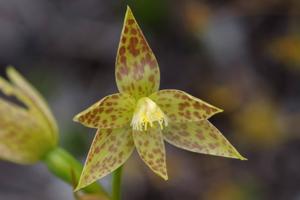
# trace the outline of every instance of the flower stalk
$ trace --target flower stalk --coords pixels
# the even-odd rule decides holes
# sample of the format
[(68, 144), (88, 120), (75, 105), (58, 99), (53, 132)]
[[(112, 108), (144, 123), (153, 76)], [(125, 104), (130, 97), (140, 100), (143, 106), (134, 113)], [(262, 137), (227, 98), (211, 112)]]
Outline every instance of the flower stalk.
[(114, 171), (113, 175), (112, 186), (112, 200), (121, 200), (121, 192), (122, 178), (123, 166), (120, 167)]
[[(72, 155), (62, 148), (58, 147), (48, 152), (46, 155), (42, 160), (42, 161), (48, 168), (50, 172), (54, 175), (67, 183), (75, 187), (77, 186), (73, 184), (77, 184), (81, 173), (83, 168), (81, 163), (75, 159)], [(104, 194), (108, 196), (106, 192), (101, 185), (96, 182), (82, 189), (82, 191), (86, 192), (87, 193), (100, 193)]]

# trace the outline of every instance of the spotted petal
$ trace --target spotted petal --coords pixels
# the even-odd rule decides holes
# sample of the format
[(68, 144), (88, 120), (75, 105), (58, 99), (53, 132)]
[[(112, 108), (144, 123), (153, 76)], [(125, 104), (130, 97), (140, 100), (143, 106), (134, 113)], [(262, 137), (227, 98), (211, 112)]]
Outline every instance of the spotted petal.
[(161, 90), (151, 95), (150, 98), (156, 103), (172, 122), (178, 122), (199, 121), (205, 119), (207, 119), (218, 112), (222, 112), (222, 110), (203, 101), (184, 92), (179, 90), (170, 89), (166, 90)]
[(180, 148), (194, 152), (213, 155), (220, 156), (245, 160), (245, 158), (241, 156), (238, 152), (228, 141), (220, 132), (217, 128), (212, 125), (208, 120), (201, 120), (203, 121), (177, 124), (171, 124), (163, 130), (164, 132), (164, 136), (165, 140), (174, 145)]
[(0, 114), (1, 118), (0, 123), (0, 159), (6, 160), (17, 163), (22, 164), (31, 164), (41, 159), (45, 152), (53, 147), (46, 134), (42, 134), (48, 131), (38, 124), (39, 123), (25, 108), (21, 107), (7, 101), (0, 99)]
[(157, 61), (142, 32), (133, 15), (129, 7), (128, 8), (125, 17), (123, 29), (121, 35), (119, 46), (116, 59), (116, 70), (115, 72), (117, 85), (120, 92), (123, 93), (127, 93), (137, 98), (144, 96), (147, 96), (159, 89), (160, 77), (159, 69)]
[(95, 128), (118, 128), (123, 127), (129, 124), (134, 110), (135, 101), (130, 95), (126, 94), (117, 93), (117, 94), (110, 95), (105, 97), (84, 111), (80, 113), (74, 117), (74, 121), (79, 122), (88, 127)]
[(132, 137), (132, 133), (131, 129), (127, 128), (120, 129), (104, 129), (98, 130), (88, 154), (87, 159), (76, 190), (78, 190), (86, 186), (107, 175), (122, 165), (129, 157), (132, 153), (134, 149), (134, 145)]
[(133, 131), (133, 136), (135, 145), (139, 154), (142, 159), (150, 168), (153, 171), (164, 179), (167, 180), (168, 178), (166, 166), (166, 161), (165, 148), (161, 131), (159, 128), (152, 128), (145, 131)]

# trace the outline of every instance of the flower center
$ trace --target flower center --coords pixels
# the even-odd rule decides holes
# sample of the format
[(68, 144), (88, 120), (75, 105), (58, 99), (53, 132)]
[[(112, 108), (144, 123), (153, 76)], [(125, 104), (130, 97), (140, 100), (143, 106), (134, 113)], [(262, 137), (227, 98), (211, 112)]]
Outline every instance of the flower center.
[(143, 131), (147, 130), (149, 124), (151, 128), (154, 124), (156, 122), (158, 123), (161, 129), (163, 129), (163, 127), (168, 125), (168, 121), (167, 117), (162, 111), (157, 104), (150, 99), (151, 98), (144, 97), (140, 99), (139, 100), (135, 109), (131, 123), (132, 128), (135, 130)]

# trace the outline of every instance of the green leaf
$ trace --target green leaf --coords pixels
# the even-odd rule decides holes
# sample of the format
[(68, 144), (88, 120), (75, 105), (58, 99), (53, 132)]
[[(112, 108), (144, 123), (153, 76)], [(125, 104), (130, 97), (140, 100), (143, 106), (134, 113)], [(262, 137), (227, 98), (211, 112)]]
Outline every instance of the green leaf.
[(121, 93), (127, 93), (133, 96), (138, 99), (138, 98), (149, 95), (154, 92), (158, 91), (160, 82), (160, 74), (158, 64), (156, 59), (144, 36), (131, 11), (128, 6), (125, 17), (123, 29), (121, 35), (119, 46), (116, 59), (116, 69), (115, 73), (116, 77), (116, 81), (118, 88)]

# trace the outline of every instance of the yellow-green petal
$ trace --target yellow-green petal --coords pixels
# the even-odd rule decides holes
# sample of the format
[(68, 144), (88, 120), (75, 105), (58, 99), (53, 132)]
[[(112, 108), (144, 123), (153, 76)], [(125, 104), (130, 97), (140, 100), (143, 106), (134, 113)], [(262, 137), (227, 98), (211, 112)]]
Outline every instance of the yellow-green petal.
[(186, 123), (170, 124), (165, 130), (164, 128), (163, 133), (165, 140), (177, 147), (194, 152), (213, 155), (238, 159), (245, 160), (245, 158), (239, 154), (239, 153), (229, 142), (221, 133), (218, 129), (211, 124), (208, 120), (201, 120), (203, 121)]
[(160, 79), (160, 74), (158, 64), (156, 59), (144, 36), (131, 11), (128, 6), (125, 18), (123, 28), (121, 35), (119, 46), (116, 59), (116, 68), (115, 73), (116, 77), (116, 81), (118, 88), (121, 93), (127, 93), (135, 97), (135, 98), (139, 98), (143, 96), (147, 96), (159, 89)]
[(127, 94), (118, 93), (111, 95), (105, 97), (87, 109), (80, 113), (74, 117), (74, 121), (79, 122), (88, 127), (93, 128), (118, 128), (123, 127), (129, 125), (133, 114), (135, 104), (135, 100), (131, 96)]
[(47, 131), (42, 134), (47, 134), (51, 143), (56, 144), (58, 139), (58, 129), (55, 120), (45, 102), (39, 92), (34, 89), (28, 81), (26, 81), (24, 77), (20, 74), (13, 68), (9, 67), (7, 70), (7, 75), (11, 83), (4, 79), (5, 78), (0, 77), (0, 89), (5, 95), (10, 96), (14, 96), (27, 107), (27, 111), (32, 115), (35, 116), (36, 121), (40, 121), (39, 125), (45, 127)]
[[(50, 131), (53, 135), (53, 140), (57, 140), (57, 136), (58, 130), (57, 124), (46, 102), (42, 96), (40, 94), (25, 78), (12, 67), (7, 68), (7, 75), (11, 82), (14, 84), (15, 88), (19, 88), (19, 93), (22, 93), (28, 99), (25, 102), (29, 108), (29, 110), (32, 109), (32, 110), (37, 109), (41, 119), (40, 119), (43, 123), (47, 123), (48, 127), (48, 128), (52, 130)], [(17, 95), (17, 97), (19, 96), (21, 95)]]
[(149, 96), (161, 109), (167, 116), (172, 122), (181, 122), (198, 121), (209, 118), (213, 115), (217, 113), (222, 112), (222, 110), (205, 102), (182, 91), (178, 90), (170, 89), (165, 90), (161, 90)]
[(39, 94), (17, 71), (10, 67), (7, 71), (7, 75), (11, 82), (8, 81), (1, 77), (0, 78), (0, 89), (2, 93), (8, 97), (15, 97), (19, 102), (12, 100), (6, 100), (3, 96), (0, 100), (0, 159), (2, 159), (21, 164), (31, 164), (38, 161), (51, 149), (57, 144), (58, 132), (55, 121), (46, 104)]
[(0, 159), (6, 160), (17, 163), (22, 164), (31, 164), (36, 162), (41, 159), (44, 154), (54, 146), (49, 140), (48, 136), (42, 133), (47, 131), (39, 123), (26, 109), (4, 100), (0, 98), (0, 128)]
[(166, 180), (168, 180), (167, 170), (166, 165), (166, 156), (164, 143), (162, 134), (160, 128), (151, 128), (146, 131), (133, 131), (133, 136), (135, 145), (139, 154), (142, 159), (147, 165), (151, 170), (161, 177)]
[(83, 171), (81, 175), (79, 183), (76, 189), (76, 191), (86, 186), (107, 175), (122, 165), (129, 157), (132, 153), (134, 149), (134, 145), (132, 137), (132, 132), (130, 128), (124, 128), (120, 129), (102, 129), (98, 131), (94, 139), (87, 157)]

